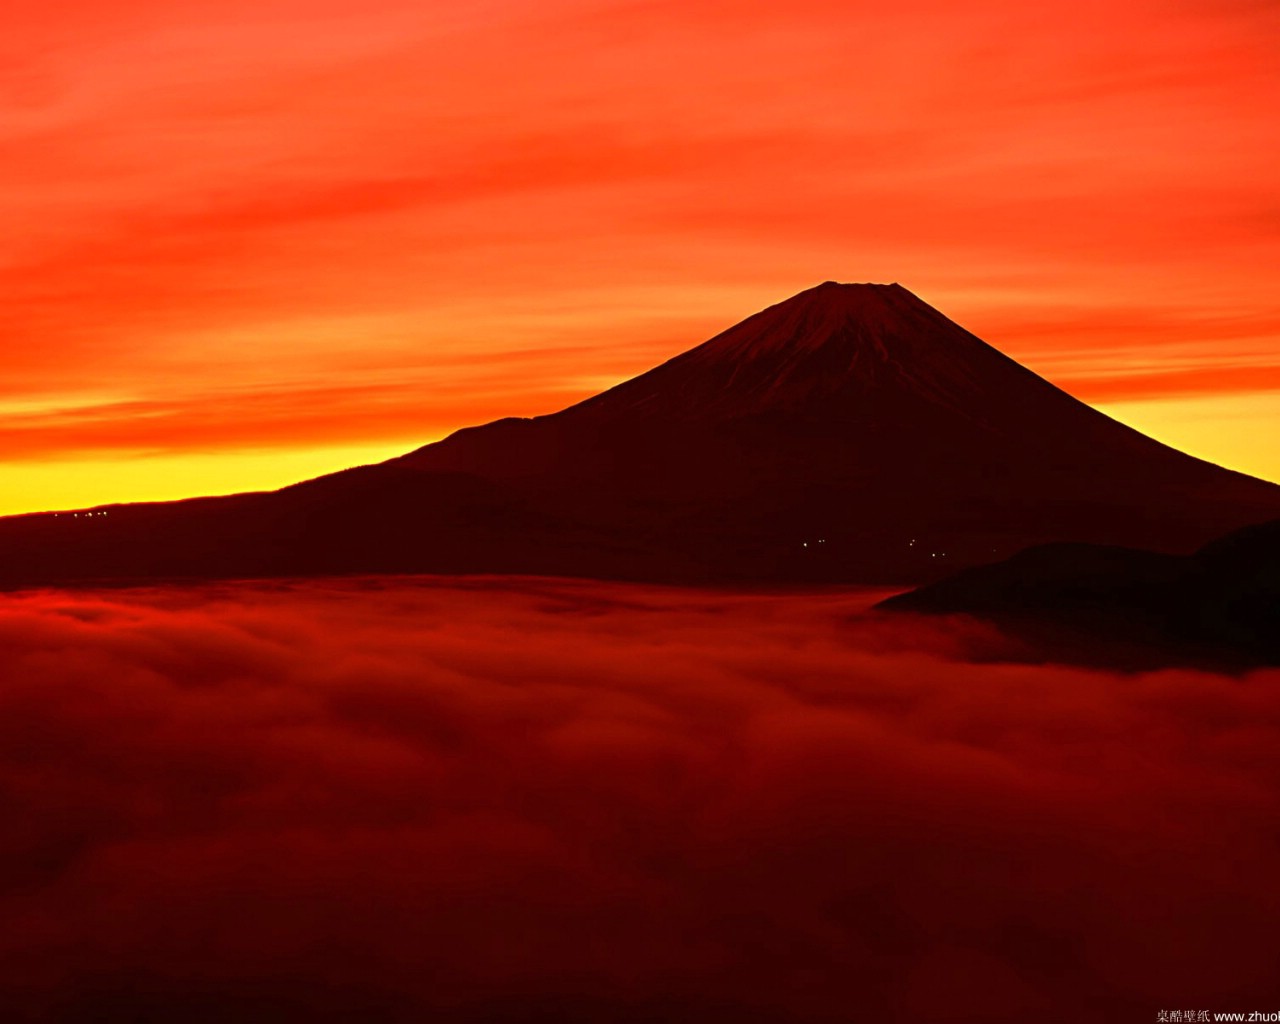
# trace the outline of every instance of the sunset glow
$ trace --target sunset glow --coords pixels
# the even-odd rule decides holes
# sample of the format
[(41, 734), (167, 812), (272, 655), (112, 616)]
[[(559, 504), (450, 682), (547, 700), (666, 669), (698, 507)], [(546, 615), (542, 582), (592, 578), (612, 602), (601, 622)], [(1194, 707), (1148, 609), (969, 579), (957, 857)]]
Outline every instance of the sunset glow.
[(1280, 214), (1277, 207), (1280, 12), (1272, 5), (1194, 0), (1108, 4), (757, 2), (700, 3), (484, 0), (445, 6), (396, 0), (61, 1), (8, 12), (0, 42), (0, 274), (5, 320), (0, 397), (0, 513), (262, 488), (406, 451), (473, 422), (553, 411), (676, 354), (761, 308), (822, 280), (897, 281), (984, 339), (1084, 400), (1191, 453), (1280, 481), (1275, 424), (1280, 405)]

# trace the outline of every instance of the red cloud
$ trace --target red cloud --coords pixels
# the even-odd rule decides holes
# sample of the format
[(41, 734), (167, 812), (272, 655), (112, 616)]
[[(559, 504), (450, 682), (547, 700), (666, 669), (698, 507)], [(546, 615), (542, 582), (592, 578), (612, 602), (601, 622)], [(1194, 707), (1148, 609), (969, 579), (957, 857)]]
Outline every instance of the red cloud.
[(865, 594), (746, 596), (536, 580), (367, 582), (10, 596), (0, 609), (0, 784), (4, 805), (0, 999), (16, 1020), (912, 1020), (1151, 1019), (1159, 1007), (1252, 1008), (1280, 995), (1269, 940), (1280, 906), (1274, 827), (1280, 766), (1280, 673), (1234, 679), (1177, 671), (1131, 676), (990, 662), (1000, 637), (943, 621), (932, 630), (865, 617)]

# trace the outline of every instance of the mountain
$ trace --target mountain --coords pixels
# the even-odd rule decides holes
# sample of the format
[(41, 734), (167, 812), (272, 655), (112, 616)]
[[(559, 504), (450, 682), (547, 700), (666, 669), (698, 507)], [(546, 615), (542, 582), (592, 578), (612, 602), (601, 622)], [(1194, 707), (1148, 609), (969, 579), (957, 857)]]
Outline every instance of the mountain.
[(1031, 548), (999, 563), (978, 567), (885, 601), (879, 607), (887, 611), (969, 615), (997, 623), (1007, 634), (1025, 640), (1035, 659), (1139, 668), (1179, 665), (1237, 669), (1258, 665), (1280, 665), (1280, 519), (1235, 531), (1187, 556), (1082, 544), (1054, 544)]
[(1184, 552), (1229, 529), (1280, 515), (1280, 488), (1181, 454), (1087, 407), (989, 346), (898, 285), (827, 283), (771, 307), (660, 366), (556, 414), (473, 427), (386, 463), (337, 473), (271, 493), (0, 519), (0, 585), (362, 572), (527, 573), (684, 582), (921, 582), (1049, 540), (1136, 545)]

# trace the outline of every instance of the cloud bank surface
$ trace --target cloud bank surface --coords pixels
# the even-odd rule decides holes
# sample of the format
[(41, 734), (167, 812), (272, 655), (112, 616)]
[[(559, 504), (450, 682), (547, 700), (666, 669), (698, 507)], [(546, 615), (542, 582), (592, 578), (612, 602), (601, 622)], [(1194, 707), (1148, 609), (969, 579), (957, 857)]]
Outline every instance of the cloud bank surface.
[(1280, 764), (1280, 672), (1228, 678), (1177, 670), (1133, 676), (995, 662), (1005, 641), (968, 625), (885, 622), (865, 614), (871, 594), (742, 595), (533, 580), (362, 582), (6, 596), (0, 603), (1, 999), (8, 1020), (712, 1021), (1152, 1019), (1158, 1008), (1250, 1009), (1280, 996), (1274, 970)]

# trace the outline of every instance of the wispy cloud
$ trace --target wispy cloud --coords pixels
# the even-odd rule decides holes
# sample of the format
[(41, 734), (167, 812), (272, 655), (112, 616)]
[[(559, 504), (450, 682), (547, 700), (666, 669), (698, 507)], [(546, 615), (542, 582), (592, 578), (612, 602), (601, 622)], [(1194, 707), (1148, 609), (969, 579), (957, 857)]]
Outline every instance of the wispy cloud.
[[(288, 393), (301, 364), (336, 373), (354, 346), (447, 381), (460, 352), (488, 356), (530, 343), (518, 310), (561, 309), (559, 328), (594, 377), (605, 346), (621, 365), (667, 341), (634, 326), (655, 309), (675, 309), (702, 328), (679, 339), (681, 348), (798, 289), (828, 278), (900, 280), (964, 322), (1000, 323), (1070, 308), (1069, 322), (1056, 335), (987, 331), (988, 340), (1035, 362), (1093, 343), (1127, 309), (1163, 310), (1166, 324), (1135, 324), (1123, 339), (1160, 364), (1172, 332), (1198, 346), (1205, 373), (1165, 383), (1230, 397), (1254, 353), (1204, 326), (1206, 318), (1241, 317), (1259, 338), (1274, 335), (1276, 105), (1275, 20), (1263, 4), (1128, 4), (905, 3), (641, 3), (470, 4), (446, 14), (404, 2), (102, 5), (70, 1), (27, 10), (7, 21), (0, 89), (0, 192), (4, 218), (5, 388), (20, 393), (119, 390), (160, 400), (213, 386)], [(558, 393), (580, 375), (566, 359), (513, 372), (500, 391)], [(294, 340), (319, 317), (365, 321), (360, 339), (316, 334), (301, 353)], [(269, 417), (244, 423), (267, 444), (329, 443), (324, 430), (306, 440)], [(445, 407), (451, 427), (489, 416), (489, 393)], [(1097, 391), (1114, 399), (1130, 377), (1119, 373)]]

